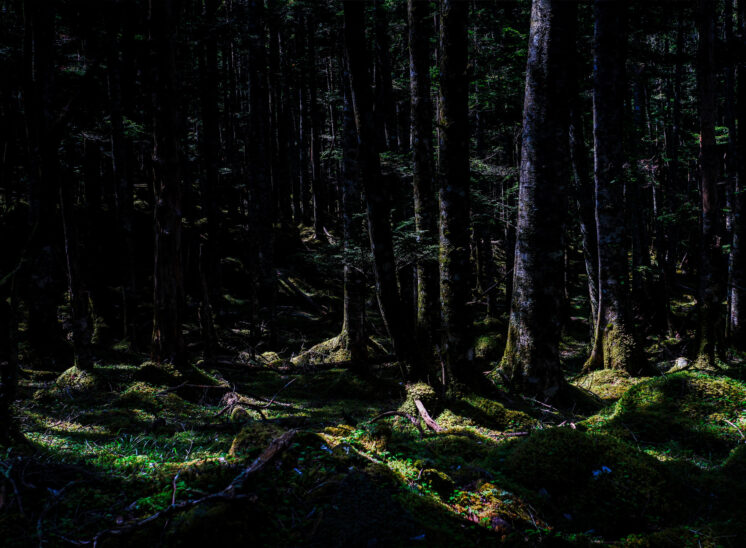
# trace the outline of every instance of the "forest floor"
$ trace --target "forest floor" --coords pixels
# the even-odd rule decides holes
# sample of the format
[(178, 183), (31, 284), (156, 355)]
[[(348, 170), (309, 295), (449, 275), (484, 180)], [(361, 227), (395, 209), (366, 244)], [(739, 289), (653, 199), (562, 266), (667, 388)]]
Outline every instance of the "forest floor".
[[(248, 349), (248, 332), (237, 322), (220, 333), (225, 355), (210, 366), (199, 364), (205, 382), (198, 384), (123, 348), (99, 348), (98, 363), (92, 375), (71, 369), (64, 374), (24, 369), (16, 412), (30, 445), (0, 453), (0, 537), (2, 546), (229, 545), (235, 543), (268, 546), (465, 546), (502, 544), (528, 546), (743, 546), (746, 539), (746, 369), (737, 358), (719, 372), (675, 371), (676, 341), (649, 339), (648, 357), (659, 365), (660, 376), (635, 379), (611, 370), (579, 375), (587, 345), (569, 335), (563, 343), (563, 353), (576, 402), (560, 409), (505, 393), (496, 398), (467, 393), (443, 406), (427, 385), (404, 385), (396, 363), (378, 364), (369, 378), (360, 378), (346, 369), (314, 364), (307, 354), (291, 363), (290, 355), (333, 336), (340, 327), (331, 294), (312, 290), (315, 281), (287, 275), (281, 285), (279, 319), (282, 345), (276, 353)], [(480, 322), (476, 345), (486, 371), (499, 354), (503, 327), (496, 322)], [(419, 429), (405, 415), (418, 416), (415, 400), (421, 401), (442, 430)], [(244, 301), (233, 297), (226, 301), (238, 318)], [(388, 410), (404, 414), (372, 420)], [(316, 360), (329, 361), (320, 351)]]

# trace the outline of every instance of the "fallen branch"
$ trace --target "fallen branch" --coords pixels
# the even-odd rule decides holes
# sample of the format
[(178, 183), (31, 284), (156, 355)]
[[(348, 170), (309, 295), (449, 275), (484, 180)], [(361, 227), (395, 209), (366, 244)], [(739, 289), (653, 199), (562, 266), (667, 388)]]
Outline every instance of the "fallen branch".
[(259, 471), (277, 455), (288, 447), (297, 430), (290, 430), (274, 440), (252, 463), (233, 479), (231, 483), (223, 490), (194, 500), (177, 503), (173, 503), (168, 507), (145, 518), (128, 522), (120, 527), (102, 531), (90, 540), (83, 541), (71, 539), (64, 539), (69, 543), (80, 546), (91, 545), (95, 548), (100, 540), (106, 536), (117, 536), (126, 534), (155, 521), (163, 517), (169, 517), (180, 511), (192, 508), (205, 502), (224, 501), (232, 501), (257, 497), (241, 494), (247, 479), (253, 474)]
[(723, 419), (724, 421), (725, 422), (737, 430), (740, 435), (742, 439), (746, 439), (746, 437), (743, 432), (737, 425), (730, 421), (726, 419)]
[(414, 402), (420, 415), (427, 426), (432, 430), (439, 433), (443, 431), (443, 429), (429, 414), (424, 405), (419, 399), (415, 399)]

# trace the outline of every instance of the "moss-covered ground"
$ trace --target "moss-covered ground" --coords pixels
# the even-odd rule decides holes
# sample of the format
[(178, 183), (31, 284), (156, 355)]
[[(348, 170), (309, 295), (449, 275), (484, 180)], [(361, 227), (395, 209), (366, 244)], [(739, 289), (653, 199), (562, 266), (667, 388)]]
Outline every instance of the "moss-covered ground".
[[(325, 368), (328, 361), (341, 361), (334, 339), (340, 326), (336, 288), (322, 291), (288, 274), (279, 298), (280, 348), (252, 346), (250, 329), (241, 322), (242, 296), (227, 296), (221, 331), (222, 355), (197, 365), (189, 376), (118, 347), (99, 350), (94, 371), (43, 372), (24, 366), (16, 413), (29, 445), (0, 450), (0, 545), (5, 546), (98, 546), (494, 546), (746, 546), (746, 383), (737, 358), (716, 374), (686, 369), (668, 374), (678, 353), (677, 341), (652, 341), (647, 350), (660, 375), (637, 379), (613, 370), (577, 376), (587, 353), (587, 326), (573, 317), (578, 329), (563, 339), (562, 354), (574, 392), (558, 408), (502, 392), (464, 393), (446, 402), (428, 385), (404, 383), (397, 363), (376, 365), (364, 379), (344, 368)], [(246, 482), (241, 496), (180, 507), (183, 503), (221, 492), (275, 440), (291, 429), (298, 430), (289, 445)], [(501, 356), (504, 324), (491, 320), (478, 323), (476, 347), (483, 371)], [(418, 430), (406, 415), (417, 417), (416, 400), (421, 401), (443, 431)], [(373, 324), (372, 340), (384, 341), (380, 325)], [(371, 420), (388, 411), (399, 413)]]

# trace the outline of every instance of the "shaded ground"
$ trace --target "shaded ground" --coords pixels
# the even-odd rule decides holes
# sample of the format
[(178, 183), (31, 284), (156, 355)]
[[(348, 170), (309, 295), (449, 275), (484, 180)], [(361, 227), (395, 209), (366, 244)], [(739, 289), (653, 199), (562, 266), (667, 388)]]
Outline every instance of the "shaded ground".
[[(362, 380), (343, 368), (323, 369), (325, 342), (335, 337), (340, 323), (336, 286), (314, 291), (314, 284), (287, 275), (280, 294), (281, 349), (251, 347), (251, 331), (241, 323), (243, 302), (240, 296), (227, 296), (221, 341), (225, 353), (211, 367), (201, 363), (201, 383), (185, 383), (174, 370), (147, 363), (144, 356), (99, 348), (99, 364), (92, 375), (24, 370), (17, 415), (31, 446), (0, 452), (0, 536), (3, 546), (82, 546), (96, 538), (98, 546), (179, 545), (234, 543), (269, 546), (480, 546), (498, 544), (525, 546), (743, 546), (746, 541), (746, 388), (743, 367), (726, 365), (719, 375), (687, 370), (667, 374), (679, 351), (679, 341), (652, 340), (648, 353), (662, 370), (659, 377), (636, 379), (609, 370), (577, 376), (586, 351), (587, 322), (574, 317), (561, 351), (575, 389), (575, 401), (560, 409), (499, 392), (492, 398), (467, 393), (443, 406), (426, 385), (405, 386), (395, 363), (376, 366), (373, 376)], [(187, 504), (223, 490), (290, 429), (296, 431), (290, 443), (247, 479), (242, 492), (192, 505)], [(476, 346), (484, 371), (501, 355), (503, 323), (493, 320), (478, 323)], [(417, 415), (415, 399), (421, 400), (444, 431), (422, 433), (403, 415), (370, 420), (386, 411)], [(380, 327), (373, 323), (371, 348), (384, 357)], [(318, 357), (289, 360), (314, 346)]]

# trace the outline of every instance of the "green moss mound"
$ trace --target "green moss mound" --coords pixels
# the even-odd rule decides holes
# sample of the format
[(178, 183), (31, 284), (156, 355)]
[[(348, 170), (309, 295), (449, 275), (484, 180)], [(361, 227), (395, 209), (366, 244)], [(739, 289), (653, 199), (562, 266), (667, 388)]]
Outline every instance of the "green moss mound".
[(146, 411), (155, 412), (166, 409), (177, 412), (184, 411), (186, 407), (186, 402), (176, 394), (172, 392), (167, 392), (143, 382), (138, 381), (127, 387), (113, 402), (113, 406), (126, 409), (141, 409)]
[(729, 378), (712, 376), (701, 372), (680, 372), (673, 375), (650, 379), (636, 385), (627, 391), (611, 409), (608, 413), (593, 417), (586, 422), (591, 430), (607, 432), (619, 438), (644, 445), (654, 445), (663, 453), (688, 454), (695, 459), (721, 461), (742, 438), (734, 425), (742, 429), (746, 426), (743, 410), (746, 405), (746, 384)]
[(406, 396), (404, 401), (399, 408), (399, 411), (407, 413), (418, 418), (419, 413), (414, 400), (420, 400), (432, 417), (436, 417), (442, 408), (441, 401), (433, 387), (425, 383), (415, 383), (406, 385)]
[(616, 401), (623, 396), (626, 391), (640, 382), (645, 379), (632, 377), (626, 371), (608, 369), (604, 369), (591, 372), (576, 379), (571, 383), (576, 387), (591, 392), (605, 402), (611, 403)]
[(291, 363), (298, 367), (309, 366), (322, 363), (329, 363), (342, 362), (350, 360), (350, 351), (343, 345), (344, 340), (341, 335), (317, 344), (306, 351), (292, 358)]
[(556, 428), (537, 432), (517, 445), (506, 461), (504, 470), (509, 478), (533, 492), (537, 503), (546, 515), (551, 517), (569, 531), (585, 531), (592, 528), (605, 534), (617, 534), (642, 530), (660, 520), (670, 520), (681, 510), (675, 490), (676, 483), (657, 460), (610, 436), (585, 433), (567, 428)]
[(500, 403), (477, 395), (467, 395), (448, 403), (448, 409), (437, 418), (440, 425), (445, 427), (468, 426), (479, 426), (500, 431), (510, 431), (527, 429), (537, 425), (538, 421), (521, 411), (509, 409)]
[(274, 424), (263, 422), (251, 422), (242, 428), (232, 442), (229, 454), (235, 457), (255, 457), (269, 445), (271, 441), (280, 436), (286, 430)]

